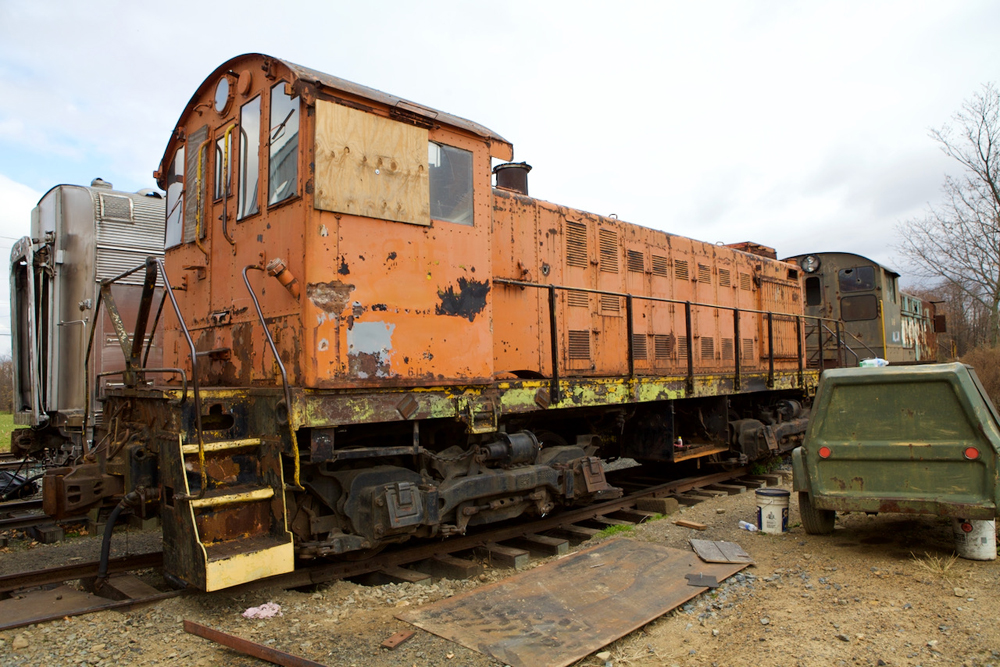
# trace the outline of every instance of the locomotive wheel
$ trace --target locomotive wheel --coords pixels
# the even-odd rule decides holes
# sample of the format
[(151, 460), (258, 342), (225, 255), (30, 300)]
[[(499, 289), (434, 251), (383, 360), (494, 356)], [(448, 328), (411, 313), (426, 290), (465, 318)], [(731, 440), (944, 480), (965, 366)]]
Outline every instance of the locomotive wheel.
[(817, 509), (813, 507), (808, 491), (799, 491), (799, 508), (801, 520), (806, 533), (811, 534), (828, 534), (833, 532), (835, 520), (835, 510), (829, 510)]

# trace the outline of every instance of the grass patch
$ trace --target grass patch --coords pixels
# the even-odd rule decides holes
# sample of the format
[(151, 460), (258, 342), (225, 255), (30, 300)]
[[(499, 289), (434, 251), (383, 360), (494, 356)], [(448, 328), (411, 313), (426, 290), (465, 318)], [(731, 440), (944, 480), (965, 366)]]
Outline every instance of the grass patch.
[(945, 579), (950, 579), (955, 575), (949, 571), (958, 559), (957, 553), (947, 557), (942, 557), (932, 556), (926, 551), (923, 558), (917, 556), (911, 552), (911, 554), (917, 566), (923, 570), (929, 573)]
[(599, 532), (596, 536), (602, 538), (611, 536), (631, 533), (635, 531), (635, 526), (631, 525), (611, 525)]
[(6, 453), (10, 451), (11, 433), (15, 427), (12, 413), (0, 413), (0, 452)]

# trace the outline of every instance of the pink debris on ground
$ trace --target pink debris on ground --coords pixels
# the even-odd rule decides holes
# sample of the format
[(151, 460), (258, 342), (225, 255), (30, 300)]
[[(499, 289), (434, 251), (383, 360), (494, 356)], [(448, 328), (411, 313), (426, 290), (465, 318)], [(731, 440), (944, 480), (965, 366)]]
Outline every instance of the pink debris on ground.
[(270, 618), (282, 615), (281, 608), (277, 603), (268, 602), (257, 607), (252, 607), (243, 612), (242, 616), (249, 619), (259, 619)]

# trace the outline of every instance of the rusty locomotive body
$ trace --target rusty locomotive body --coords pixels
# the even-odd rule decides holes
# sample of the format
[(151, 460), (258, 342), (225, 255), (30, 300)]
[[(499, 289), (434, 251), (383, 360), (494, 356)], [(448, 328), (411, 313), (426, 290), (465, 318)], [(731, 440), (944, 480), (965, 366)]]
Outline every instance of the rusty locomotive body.
[[(51, 471), (44, 484), (46, 509), (57, 517), (121, 495), (135, 513), (162, 517), (166, 571), (209, 591), (287, 571), (300, 559), (369, 550), (414, 536), (448, 536), (474, 526), (620, 494), (605, 479), (601, 457), (624, 456), (677, 465), (735, 465), (795, 446), (806, 426), (804, 407), (819, 380), (810, 363), (799, 268), (756, 246), (720, 247), (529, 198), (524, 164), (513, 164), (512, 144), (478, 124), (271, 57), (251, 53), (222, 64), (197, 90), (179, 120), (155, 177), (166, 192), (166, 253), (128, 274), (144, 276), (145, 297), (134, 324), (116, 318), (127, 367), (124, 386), (109, 388), (94, 443), (81, 464)], [(141, 340), (163, 311), (163, 367), (143, 369)]]

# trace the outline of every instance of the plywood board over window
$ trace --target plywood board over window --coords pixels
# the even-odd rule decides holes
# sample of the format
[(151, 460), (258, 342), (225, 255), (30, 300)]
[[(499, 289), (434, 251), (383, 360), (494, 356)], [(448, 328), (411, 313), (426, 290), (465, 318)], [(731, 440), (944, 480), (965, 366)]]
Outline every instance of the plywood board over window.
[(428, 165), (428, 133), (426, 129), (408, 125), (331, 102), (318, 100), (316, 106), (315, 175), (314, 208), (328, 211), (423, 225), (430, 225)]

